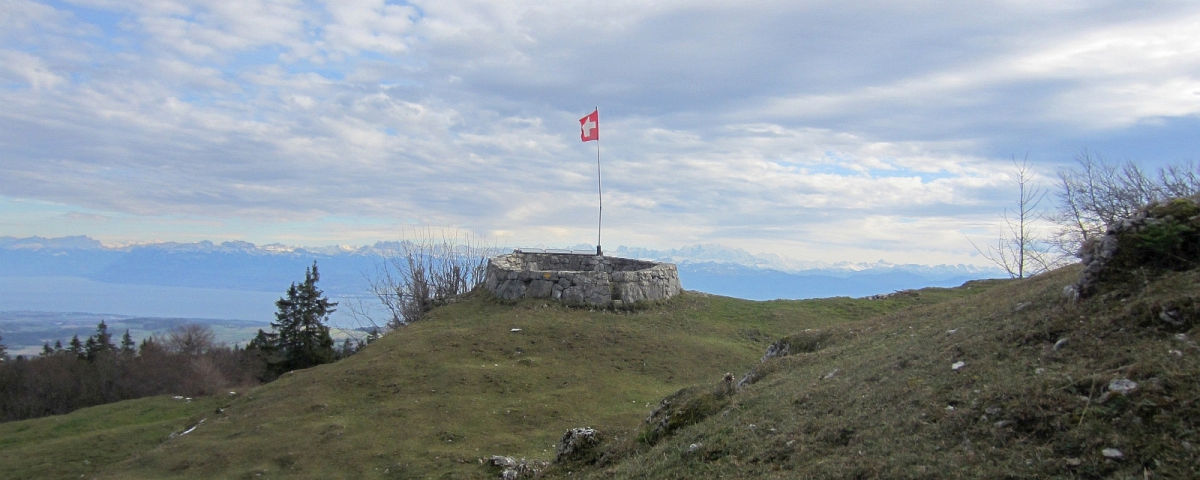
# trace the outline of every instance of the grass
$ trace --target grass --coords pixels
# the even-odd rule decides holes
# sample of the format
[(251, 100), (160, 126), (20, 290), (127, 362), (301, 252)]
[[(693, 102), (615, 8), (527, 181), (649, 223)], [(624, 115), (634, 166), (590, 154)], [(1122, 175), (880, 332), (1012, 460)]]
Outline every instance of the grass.
[(16, 479), (74, 478), (92, 475), (130, 457), (130, 453), (149, 450), (171, 441), (170, 434), (183, 432), (204, 418), (215, 416), (215, 410), (232, 401), (232, 397), (217, 396), (192, 399), (176, 399), (171, 396), (158, 396), (81, 409), (71, 414), (0, 424), (0, 465), (4, 465), (2, 477)]
[[(165, 440), (170, 432), (195, 421), (196, 412), (178, 412), (171, 426), (148, 441), (114, 449), (111, 461), (90, 464), (95, 478), (250, 478), (273, 477), (318, 478), (493, 478), (495, 473), (481, 466), (478, 459), (497, 454), (545, 460), (552, 460), (556, 443), (568, 427), (594, 426), (604, 432), (620, 432), (639, 422), (659, 399), (685, 386), (720, 380), (724, 373), (750, 369), (773, 340), (799, 330), (830, 327), (923, 305), (976, 296), (996, 285), (985, 281), (969, 288), (921, 290), (921, 295), (871, 301), (844, 298), (798, 301), (753, 302), (690, 292), (660, 304), (625, 312), (572, 309), (537, 301), (502, 303), (481, 294), (435, 310), (429, 319), (386, 336), (357, 355), (338, 363), (295, 372), (233, 399), (227, 407), (186, 436)], [(46, 442), (35, 436), (13, 441), (4, 433), (0, 444), (42, 449)], [(85, 410), (54, 419), (72, 419), (86, 425), (102, 421)], [(86, 449), (86, 442), (43, 458), (69, 458)], [(3, 427), (41, 430), (16, 421)], [(607, 438), (620, 442), (629, 438), (620, 434)]]
[[(985, 294), (895, 312), (888, 315), (832, 325), (791, 338), (805, 347), (757, 366), (758, 381), (725, 398), (716, 409), (711, 402), (725, 386), (712, 380), (677, 393), (671, 400), (678, 406), (696, 400), (704, 412), (667, 436), (648, 443), (644, 434), (654, 425), (630, 424), (603, 444), (600, 464), (554, 466), (546, 478), (1043, 478), (1194, 478), (1200, 459), (1200, 390), (1195, 381), (1200, 373), (1199, 321), (1200, 271), (1175, 272), (1074, 305), (1063, 300), (1062, 288), (1079, 276), (1074, 267), (1030, 279), (997, 285)], [(1111, 381), (1133, 380), (1139, 387), (1127, 396), (1108, 392)], [(1159, 318), (1163, 311), (1175, 312), (1171, 324)], [(680, 411), (680, 419), (697, 412)]]

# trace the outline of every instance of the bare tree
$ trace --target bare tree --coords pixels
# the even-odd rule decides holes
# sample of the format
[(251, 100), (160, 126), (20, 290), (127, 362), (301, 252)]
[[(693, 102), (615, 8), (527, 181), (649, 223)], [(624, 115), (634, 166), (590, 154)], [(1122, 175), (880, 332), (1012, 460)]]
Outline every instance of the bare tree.
[(167, 349), (172, 353), (190, 356), (198, 356), (208, 352), (217, 346), (215, 335), (209, 326), (200, 324), (191, 323), (177, 326), (167, 333), (164, 343)]
[(1190, 196), (1200, 192), (1200, 176), (1193, 161), (1160, 168), (1155, 176), (1147, 173), (1144, 168), (1134, 162), (1114, 163), (1085, 151), (1075, 157), (1076, 168), (1059, 170), (1058, 213), (1051, 219), (1059, 225), (1056, 241), (1060, 250), (1069, 254), (1075, 254), (1083, 243), (1103, 235), (1108, 225), (1132, 216), (1142, 207), (1150, 203), (1170, 198)]
[(1039, 208), (1047, 193), (1041, 186), (1033, 183), (1033, 173), (1026, 156), (1020, 163), (1013, 160), (1019, 194), (1014, 211), (1006, 208), (1001, 217), (1003, 222), (1002, 231), (995, 244), (984, 249), (971, 242), (980, 254), (1003, 269), (1013, 278), (1023, 278), (1047, 271), (1057, 263), (1046, 247), (1047, 246), (1038, 233), (1035, 224), (1045, 218), (1045, 213)]
[[(370, 313), (373, 309), (361, 302), (348, 304), (351, 314), (374, 335), (420, 320), (430, 310), (478, 287), (484, 280), (488, 258), (498, 250), (470, 235), (457, 234), (436, 236), (427, 231), (417, 233), (415, 239), (401, 241), (395, 251), (385, 252), (373, 275), (368, 275), (372, 294), (379, 303), (387, 320), (379, 319)], [(370, 341), (370, 336), (366, 340), (358, 339), (362, 344)]]

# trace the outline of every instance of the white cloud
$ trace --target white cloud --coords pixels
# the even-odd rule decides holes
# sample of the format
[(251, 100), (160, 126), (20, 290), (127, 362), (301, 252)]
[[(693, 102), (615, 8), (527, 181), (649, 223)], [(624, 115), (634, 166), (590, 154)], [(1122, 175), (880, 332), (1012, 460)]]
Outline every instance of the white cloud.
[(6, 50), (0, 50), (0, 78), (26, 84), (35, 91), (40, 91), (44, 89), (51, 89), (65, 81), (61, 76), (53, 72), (47, 64), (42, 59), (26, 53)]
[[(171, 219), (154, 238), (252, 232), (259, 244), (298, 238), (336, 244), (395, 234), (415, 224), (467, 228), (523, 244), (573, 244), (592, 240), (595, 226), (595, 144), (579, 144), (576, 118), (600, 105), (607, 232), (613, 242), (660, 247), (719, 242), (801, 256), (835, 254), (855, 262), (969, 255), (961, 232), (992, 224), (1009, 199), (1011, 155), (1021, 156), (1031, 132), (1071, 138), (1096, 130), (1112, 131), (1162, 118), (1187, 118), (1200, 112), (1200, 56), (1197, 9), (1163, 2), (1157, 10), (1087, 2), (1042, 3), (762, 2), (749, 5), (690, 1), (601, 3), (442, 1), (431, 2), (139, 1), (80, 0), (90, 11), (11, 0), (0, 15), (0, 156), (0, 196), (53, 203), (108, 218), (106, 228), (145, 232), (154, 218)], [(85, 221), (85, 216), (57, 216), (57, 221)]]

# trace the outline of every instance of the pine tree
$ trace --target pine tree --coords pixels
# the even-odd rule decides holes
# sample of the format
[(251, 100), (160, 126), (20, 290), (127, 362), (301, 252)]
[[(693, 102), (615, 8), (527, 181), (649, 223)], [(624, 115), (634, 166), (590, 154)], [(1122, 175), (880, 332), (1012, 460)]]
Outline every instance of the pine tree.
[(86, 357), (90, 360), (94, 360), (99, 356), (105, 352), (110, 352), (116, 348), (111, 341), (111, 335), (107, 330), (107, 324), (102, 320), (97, 326), (96, 334), (88, 338), (85, 347)]
[(126, 329), (122, 338), (120, 345), (120, 350), (123, 355), (128, 356), (133, 356), (136, 352), (135, 348), (136, 344), (132, 338), (128, 329)]
[[(1, 343), (0, 344), (0, 361), (6, 361), (7, 359), (7, 353), (6, 346)], [(0, 336), (0, 341), (2, 341), (4, 337)]]
[(86, 352), (83, 343), (79, 340), (78, 335), (74, 335), (69, 345), (68, 351), (73, 354), (78, 358), (82, 359), (86, 358)]
[(336, 302), (330, 302), (316, 286), (319, 276), (316, 261), (313, 266), (306, 270), (304, 283), (298, 285), (293, 283), (288, 290), (285, 298), (281, 298), (276, 303), (278, 310), (276, 314), (277, 321), (270, 324), (279, 332), (275, 345), (283, 360), (276, 368), (285, 371), (306, 368), (334, 361), (336, 357), (331, 336), (327, 324), (328, 316), (335, 311)]

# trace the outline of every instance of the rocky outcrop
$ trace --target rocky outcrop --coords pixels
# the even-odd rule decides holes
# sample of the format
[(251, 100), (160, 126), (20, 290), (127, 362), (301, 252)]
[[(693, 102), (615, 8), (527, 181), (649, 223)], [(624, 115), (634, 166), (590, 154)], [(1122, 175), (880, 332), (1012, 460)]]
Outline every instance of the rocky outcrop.
[(1080, 278), (1076, 283), (1066, 287), (1063, 295), (1076, 300), (1094, 295), (1103, 284), (1140, 278), (1144, 279), (1158, 271), (1194, 268), (1200, 263), (1200, 195), (1150, 204), (1131, 217), (1109, 225), (1102, 237), (1085, 242), (1079, 253), (1083, 267)]
[(597, 449), (601, 442), (598, 431), (589, 427), (568, 429), (564, 434), (558, 445), (554, 462), (559, 464), (571, 462), (582, 463), (594, 463), (600, 458)]
[(630, 306), (642, 302), (670, 298), (682, 291), (675, 265), (607, 256), (553, 253), (535, 253), (516, 251), (511, 254), (497, 256), (489, 260), (484, 286), (498, 297), (507, 300), (516, 300), (522, 298), (544, 298), (557, 300), (569, 305), (604, 307)]

